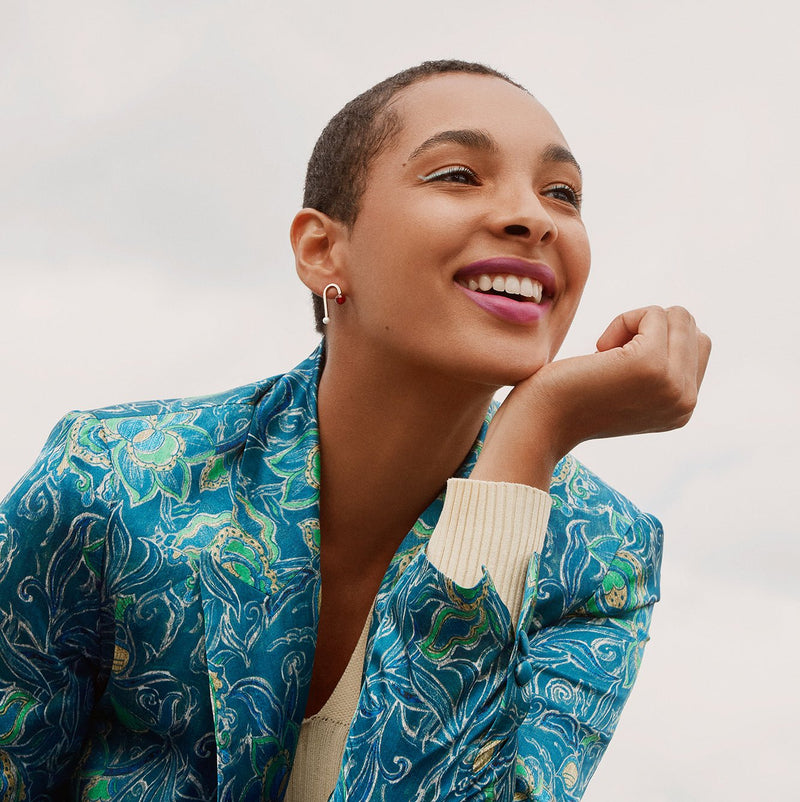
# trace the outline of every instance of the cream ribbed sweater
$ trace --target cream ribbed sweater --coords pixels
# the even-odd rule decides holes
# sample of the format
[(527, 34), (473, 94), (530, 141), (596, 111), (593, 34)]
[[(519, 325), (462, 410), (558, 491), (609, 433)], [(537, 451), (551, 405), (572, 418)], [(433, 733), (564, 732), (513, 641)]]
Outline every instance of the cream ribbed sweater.
[[(541, 552), (552, 500), (548, 494), (526, 485), (488, 482), (465, 479), (449, 479), (442, 514), (427, 546), (427, 560), (462, 587), (472, 587), (481, 579), (483, 565), (490, 575), (500, 596), (516, 622), (520, 612), (528, 564), (533, 552)], [(318, 713), (303, 721), (297, 750), (285, 802), (326, 802), (335, 786), (350, 724), (357, 707), (371, 615), (370, 611), (358, 642), (346, 668), (331, 696)]]

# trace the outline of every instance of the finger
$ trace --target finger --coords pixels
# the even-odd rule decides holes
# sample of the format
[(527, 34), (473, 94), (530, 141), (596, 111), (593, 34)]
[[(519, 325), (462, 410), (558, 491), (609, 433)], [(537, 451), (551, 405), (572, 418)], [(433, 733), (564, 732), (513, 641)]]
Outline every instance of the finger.
[(703, 381), (710, 356), (712, 345), (710, 338), (702, 330), (697, 329), (698, 345), (697, 387), (699, 389)]
[(699, 354), (696, 323), (693, 317), (685, 308), (676, 306), (666, 309), (668, 328), (668, 363), (670, 379), (684, 404), (693, 409), (696, 402)]
[(598, 351), (606, 351), (617, 347), (621, 347), (632, 341), (639, 334), (652, 339), (654, 343), (666, 345), (667, 329), (666, 315), (662, 308), (655, 306), (650, 306), (628, 311), (617, 316), (598, 339), (596, 346)]
[(624, 345), (632, 339), (638, 331), (640, 321), (645, 313), (646, 309), (637, 309), (619, 315), (615, 317), (598, 339), (596, 345), (598, 351), (604, 351)]

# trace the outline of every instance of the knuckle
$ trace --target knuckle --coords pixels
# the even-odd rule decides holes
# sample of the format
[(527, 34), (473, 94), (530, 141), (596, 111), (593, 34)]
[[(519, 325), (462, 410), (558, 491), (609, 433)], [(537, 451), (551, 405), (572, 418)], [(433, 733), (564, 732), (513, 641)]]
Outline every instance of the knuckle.
[(668, 316), (673, 320), (682, 322), (690, 326), (696, 326), (695, 318), (693, 316), (685, 307), (677, 305), (678, 306), (671, 306), (666, 309)]
[(676, 405), (676, 411), (679, 417), (688, 419), (691, 415), (696, 407), (697, 399), (696, 393), (686, 393), (679, 401)]
[(672, 409), (680, 414), (684, 405), (686, 402), (686, 397), (683, 388), (674, 382), (670, 382), (665, 386), (664, 396), (667, 403)]
[(674, 413), (680, 416), (691, 412), (695, 407), (697, 396), (697, 387), (682, 374), (678, 374), (667, 371), (662, 378), (661, 395), (664, 405)]
[(674, 416), (670, 418), (668, 423), (662, 428), (662, 431), (670, 431), (682, 428), (686, 426), (692, 416), (692, 411), (686, 413)]

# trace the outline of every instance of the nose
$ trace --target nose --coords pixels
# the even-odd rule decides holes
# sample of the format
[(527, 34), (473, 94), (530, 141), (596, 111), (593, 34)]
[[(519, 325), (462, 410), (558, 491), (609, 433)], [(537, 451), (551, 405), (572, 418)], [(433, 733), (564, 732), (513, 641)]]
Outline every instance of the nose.
[(495, 227), (498, 234), (527, 240), (533, 243), (551, 244), (558, 236), (558, 229), (555, 221), (543, 204), (541, 198), (530, 186), (507, 194), (502, 199), (498, 199), (498, 211), (495, 216)]

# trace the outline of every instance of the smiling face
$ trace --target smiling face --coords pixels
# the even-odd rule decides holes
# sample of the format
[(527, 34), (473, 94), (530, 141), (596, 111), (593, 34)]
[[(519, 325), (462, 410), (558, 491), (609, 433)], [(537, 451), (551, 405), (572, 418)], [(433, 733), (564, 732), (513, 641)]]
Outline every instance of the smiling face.
[(402, 122), (401, 130), (371, 164), (357, 220), (336, 248), (338, 267), (348, 300), (336, 322), (332, 345), (374, 349), (375, 356), (489, 385), (516, 384), (552, 359), (563, 341), (576, 310), (589, 270), (589, 245), (580, 214), (581, 175), (561, 133), (547, 111), (528, 93), (498, 78), (454, 73), (423, 80), (402, 91), (392, 103)]

